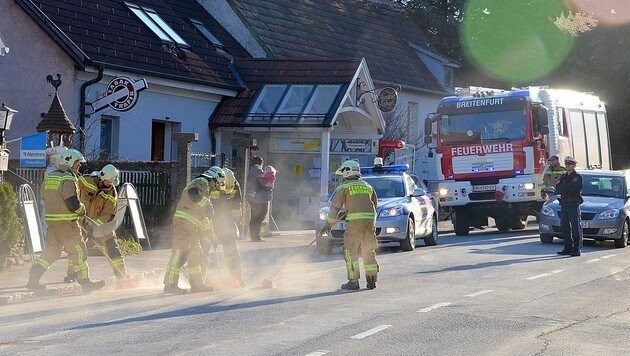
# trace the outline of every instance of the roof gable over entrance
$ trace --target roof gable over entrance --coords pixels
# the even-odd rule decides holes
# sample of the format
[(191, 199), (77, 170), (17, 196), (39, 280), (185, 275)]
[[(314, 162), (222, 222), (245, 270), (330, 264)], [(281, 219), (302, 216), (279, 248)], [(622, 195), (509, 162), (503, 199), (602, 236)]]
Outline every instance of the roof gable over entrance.
[(331, 127), (341, 122), (341, 127), (335, 127), (335, 130), (351, 130), (355, 133), (361, 132), (381, 134), (384, 130), (384, 121), (381, 113), (372, 99), (373, 84), (364, 59), (327, 60), (280, 60), (249, 59), (237, 60), (236, 64), (248, 87), (234, 98), (227, 98), (223, 100), (212, 120), (213, 127), (323, 127)]

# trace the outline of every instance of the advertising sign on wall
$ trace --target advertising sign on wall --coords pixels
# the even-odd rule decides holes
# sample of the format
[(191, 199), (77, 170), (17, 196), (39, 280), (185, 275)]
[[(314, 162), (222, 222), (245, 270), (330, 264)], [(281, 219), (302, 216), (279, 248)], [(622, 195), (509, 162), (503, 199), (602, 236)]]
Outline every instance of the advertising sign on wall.
[[(305, 138), (276, 138), (272, 151), (279, 152), (310, 152), (317, 153), (321, 151), (321, 142), (319, 139)], [(369, 139), (331, 139), (330, 148), (330, 153), (358, 153), (371, 154), (376, 146), (375, 140)]]
[(42, 132), (36, 134), (23, 137), (21, 141), (20, 152), (20, 167), (46, 167), (46, 146), (47, 132)]

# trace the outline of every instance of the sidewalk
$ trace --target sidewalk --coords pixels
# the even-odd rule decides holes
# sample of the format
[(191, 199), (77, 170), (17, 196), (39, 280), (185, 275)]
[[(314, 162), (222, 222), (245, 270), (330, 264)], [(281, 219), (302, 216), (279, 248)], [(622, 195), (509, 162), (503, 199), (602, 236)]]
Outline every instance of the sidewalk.
[[(27, 301), (41, 298), (68, 295), (77, 295), (82, 293), (81, 287), (76, 283), (64, 283), (63, 279), (66, 275), (67, 259), (63, 258), (54, 263), (41, 279), (41, 284), (46, 285), (47, 289), (42, 291), (31, 291), (26, 288), (31, 263), (11, 269), (0, 271), (0, 306), (8, 304)], [(161, 280), (163, 276), (171, 254), (171, 249), (161, 249), (157, 250), (145, 251), (139, 254), (125, 257), (128, 274), (132, 277), (144, 280), (154, 279)], [(296, 237), (314, 236), (313, 230), (297, 230), (295, 231), (284, 231), (272, 232), (265, 243), (253, 243), (247, 240), (238, 240), (239, 248), (242, 252), (257, 249), (273, 247), (284, 245), (283, 241)], [(106, 280), (106, 288), (116, 288), (116, 282), (112, 269), (105, 256), (89, 256), (88, 261), (90, 269), (90, 277), (94, 280)]]

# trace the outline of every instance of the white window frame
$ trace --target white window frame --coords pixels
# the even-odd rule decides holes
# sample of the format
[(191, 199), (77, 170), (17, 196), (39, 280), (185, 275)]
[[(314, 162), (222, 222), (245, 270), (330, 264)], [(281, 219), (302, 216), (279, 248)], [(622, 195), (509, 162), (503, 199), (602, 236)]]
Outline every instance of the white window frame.
[(155, 34), (164, 42), (175, 43), (183, 47), (189, 47), (186, 41), (173, 30), (158, 14), (153, 8), (143, 7), (133, 3), (125, 2), (128, 8)]
[(201, 21), (193, 19), (189, 19), (195, 27), (211, 42), (213, 46), (217, 47), (222, 48), (224, 47), (223, 43), (215, 36), (212, 33)]

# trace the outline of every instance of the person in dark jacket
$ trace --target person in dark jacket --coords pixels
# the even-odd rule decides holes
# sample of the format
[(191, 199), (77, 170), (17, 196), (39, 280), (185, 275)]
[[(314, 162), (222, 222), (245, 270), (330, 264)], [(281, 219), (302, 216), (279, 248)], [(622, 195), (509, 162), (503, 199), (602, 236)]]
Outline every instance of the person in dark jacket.
[(574, 170), (577, 162), (573, 157), (567, 156), (564, 161), (567, 173), (561, 177), (556, 186), (555, 194), (560, 195), (558, 199), (561, 207), (561, 223), (562, 237), (564, 240), (564, 249), (557, 254), (561, 255), (580, 256), (581, 252), (583, 235), (582, 229), (580, 225), (580, 204), (584, 201), (580, 195), (583, 185), (582, 176)]
[(263, 159), (258, 156), (252, 159), (252, 167), (251, 167), (247, 177), (247, 190), (246, 190), (248, 202), (250, 206), (250, 216), (249, 229), (251, 241), (255, 241), (259, 242), (264, 241), (260, 236), (261, 225), (268, 212), (269, 204), (272, 198), (272, 188), (266, 187), (264, 179), (262, 177), (264, 173), (263, 168)]

